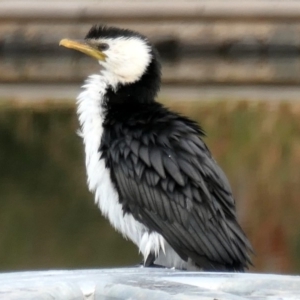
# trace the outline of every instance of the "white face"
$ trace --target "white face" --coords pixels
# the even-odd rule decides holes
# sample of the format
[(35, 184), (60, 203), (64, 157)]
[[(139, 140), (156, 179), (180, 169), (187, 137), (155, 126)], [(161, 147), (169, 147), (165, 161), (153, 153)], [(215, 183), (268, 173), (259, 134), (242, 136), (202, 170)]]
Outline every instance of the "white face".
[(141, 39), (137, 37), (131, 37), (127, 38), (119, 37), (121, 38), (101, 39), (94, 41), (98, 44), (104, 43), (108, 45), (108, 49), (103, 49), (102, 51), (106, 56), (105, 61), (99, 61), (100, 65), (102, 65), (109, 74), (112, 80), (118, 83), (132, 83), (140, 79), (143, 74), (148, 66), (151, 60), (151, 51), (150, 47), (146, 42)]

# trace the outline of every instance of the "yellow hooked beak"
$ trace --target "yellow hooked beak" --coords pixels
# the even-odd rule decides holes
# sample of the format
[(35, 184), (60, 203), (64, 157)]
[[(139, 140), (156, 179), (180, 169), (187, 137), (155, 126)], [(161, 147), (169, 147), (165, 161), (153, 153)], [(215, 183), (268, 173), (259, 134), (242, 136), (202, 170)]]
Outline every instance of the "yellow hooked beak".
[(89, 44), (84, 41), (80, 41), (67, 39), (62, 39), (59, 44), (59, 46), (63, 46), (67, 48), (73, 49), (84, 53), (96, 59), (101, 61), (105, 61), (106, 55), (102, 52), (96, 48)]

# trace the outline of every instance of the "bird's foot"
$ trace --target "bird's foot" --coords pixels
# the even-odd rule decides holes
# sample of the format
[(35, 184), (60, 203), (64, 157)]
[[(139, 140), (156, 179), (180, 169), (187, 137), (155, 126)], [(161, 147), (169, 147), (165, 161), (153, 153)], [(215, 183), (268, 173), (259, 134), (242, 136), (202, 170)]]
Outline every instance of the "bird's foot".
[(153, 268), (167, 268), (164, 266), (160, 265), (152, 263), (153, 264), (151, 264), (146, 267)]
[(161, 265), (155, 264), (153, 263), (155, 262), (152, 262), (146, 265), (144, 262), (142, 262), (139, 264), (132, 267), (137, 268), (144, 268), (142, 267), (151, 268), (166, 268), (166, 267)]

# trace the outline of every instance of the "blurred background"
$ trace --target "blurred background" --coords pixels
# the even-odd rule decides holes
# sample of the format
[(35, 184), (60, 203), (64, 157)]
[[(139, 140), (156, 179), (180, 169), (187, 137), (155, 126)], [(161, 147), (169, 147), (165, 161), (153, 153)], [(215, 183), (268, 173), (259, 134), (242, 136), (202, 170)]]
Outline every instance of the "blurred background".
[(300, 273), (300, 25), (300, 2), (271, 0), (253, 1), (210, 1), (206, 0), (176, 1), (78, 1), (0, 1), (0, 271), (32, 269), (69, 268), (96, 268), (138, 264), (141, 260), (136, 247), (113, 230), (94, 204), (93, 196), (87, 191), (82, 142), (76, 134), (78, 124), (75, 112), (75, 98), (85, 77), (100, 70), (95, 61), (79, 53), (58, 47), (61, 38), (83, 38), (92, 24), (101, 23), (134, 29), (148, 36), (160, 51), (163, 67), (163, 83), (159, 100), (168, 106), (197, 120), (207, 132), (206, 141), (216, 159), (229, 177), (237, 203), (238, 217), (255, 249), (253, 272)]

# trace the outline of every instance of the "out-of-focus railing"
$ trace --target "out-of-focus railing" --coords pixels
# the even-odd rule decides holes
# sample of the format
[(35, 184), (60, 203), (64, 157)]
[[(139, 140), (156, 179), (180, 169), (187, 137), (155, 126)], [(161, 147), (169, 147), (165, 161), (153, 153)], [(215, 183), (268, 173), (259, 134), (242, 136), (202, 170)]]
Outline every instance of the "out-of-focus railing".
[(249, 85), (273, 85), (297, 86), (300, 82), (300, 1), (265, 0), (261, 1), (200, 1), (125, 1), (119, 2), (107, 1), (17, 1), (0, 1), (0, 83), (43, 83), (48, 84), (81, 82), (90, 72), (98, 72), (98, 65), (92, 60), (78, 53), (58, 47), (60, 38), (83, 38), (92, 24), (102, 23), (130, 28), (141, 32), (149, 37), (161, 53), (163, 64), (163, 82), (172, 85), (198, 86), (209, 85), (228, 85), (232, 86)]

